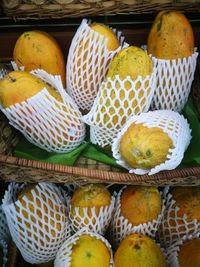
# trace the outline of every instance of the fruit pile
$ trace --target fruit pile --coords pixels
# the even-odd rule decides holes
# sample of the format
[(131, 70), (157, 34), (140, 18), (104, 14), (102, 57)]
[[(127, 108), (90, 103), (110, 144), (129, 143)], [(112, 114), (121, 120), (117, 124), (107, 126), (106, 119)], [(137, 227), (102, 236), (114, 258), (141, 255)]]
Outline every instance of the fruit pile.
[(200, 187), (176, 187), (172, 188), (166, 187), (161, 190), (155, 187), (135, 186), (112, 186), (108, 189), (104, 184), (91, 184), (81, 187), (74, 185), (72, 191), (70, 186), (61, 187), (54, 184), (41, 183), (30, 185), (11, 183), (4, 195), (2, 207), (6, 217), (11, 236), (24, 259), (28, 262), (37, 266), (74, 267), (172, 267), (177, 266), (181, 267), (190, 266), (196, 267), (200, 266), (200, 249), (199, 245), (200, 239)]
[(190, 23), (184, 15), (174, 11), (165, 11), (158, 14), (149, 33), (147, 47), (143, 49), (135, 46), (129, 46), (125, 41), (121, 33), (102, 24), (94, 23), (90, 24), (87, 20), (83, 20), (73, 39), (69, 50), (66, 67), (64, 58), (58, 43), (46, 32), (32, 31), (23, 33), (18, 39), (14, 48), (12, 65), (15, 70), (4, 76), (0, 81), (0, 108), (8, 118), (11, 125), (20, 131), (29, 141), (37, 146), (50, 152), (66, 153), (76, 149), (86, 138), (86, 123), (90, 128), (90, 142), (99, 146), (111, 150), (118, 163), (132, 172), (139, 174), (147, 173), (152, 174), (167, 169), (175, 169), (180, 163), (191, 139), (189, 123), (177, 112), (181, 112), (188, 98), (194, 76), (198, 54), (194, 46), (194, 35)]

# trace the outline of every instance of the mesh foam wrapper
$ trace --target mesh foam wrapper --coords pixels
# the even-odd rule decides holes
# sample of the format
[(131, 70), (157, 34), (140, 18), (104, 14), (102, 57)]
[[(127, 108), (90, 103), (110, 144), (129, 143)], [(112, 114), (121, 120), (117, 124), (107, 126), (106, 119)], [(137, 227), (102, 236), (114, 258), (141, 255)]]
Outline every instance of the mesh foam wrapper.
[(85, 126), (81, 119), (81, 114), (74, 102), (64, 89), (62, 83), (60, 76), (53, 76), (42, 70), (37, 69), (31, 72), (34, 75), (48, 83), (62, 96), (63, 103), (57, 100), (48, 92), (46, 88), (43, 89), (38, 93), (26, 101), (13, 105), (5, 109), (0, 104), (0, 108), (9, 120), (9, 123), (23, 134), (27, 140), (37, 146), (50, 152), (65, 153), (74, 149), (82, 143), (85, 137)]
[(7, 259), (8, 250), (6, 242), (0, 238), (0, 247), (2, 248), (3, 252), (3, 265), (0, 267), (6, 267)]
[(117, 135), (121, 128), (130, 117), (136, 114), (139, 114), (148, 111), (155, 88), (155, 69), (152, 74), (147, 76), (143, 79), (140, 75), (133, 81), (129, 75), (123, 80), (119, 79), (121, 78), (117, 74), (113, 80), (109, 77), (106, 81), (102, 83), (101, 88), (90, 111), (87, 115), (83, 116), (83, 121), (92, 127), (90, 127), (90, 139), (92, 143), (99, 145), (103, 147), (112, 145), (113, 140)]
[[(200, 238), (200, 233), (195, 233), (197, 234), (182, 237), (181, 239), (177, 240), (174, 244), (169, 247), (168, 246), (167, 253), (167, 261), (169, 265), (169, 266), (176, 267), (180, 267), (178, 257), (180, 249), (181, 246), (186, 242), (191, 240)], [(191, 267), (193, 266), (189, 266), (187, 267)]]
[(185, 236), (193, 235), (199, 232), (200, 232), (200, 221), (199, 223), (196, 219), (194, 220), (187, 220), (187, 216), (185, 213), (183, 217), (178, 216), (179, 207), (176, 205), (176, 201), (173, 198), (169, 191), (169, 187), (164, 188), (164, 193), (163, 195), (165, 199), (166, 203), (166, 207), (164, 215), (162, 220), (161, 223), (158, 235), (160, 241), (163, 246), (167, 247), (173, 244), (178, 240), (182, 239), (184, 235)]
[[(191, 138), (190, 129), (189, 125), (187, 121), (183, 116), (176, 112), (168, 110), (159, 110), (157, 111), (151, 111), (137, 115), (131, 117), (119, 133), (117, 137), (114, 141), (112, 147), (113, 155), (116, 159), (118, 164), (129, 170), (130, 173), (140, 174), (140, 175), (148, 173), (150, 176), (163, 170), (171, 170), (176, 168), (181, 162), (183, 158), (185, 150), (186, 150), (190, 142)], [(121, 138), (130, 126), (132, 123), (141, 124), (146, 127), (150, 128), (157, 127), (163, 130), (172, 139), (173, 143), (173, 148), (169, 149), (166, 161), (150, 169), (145, 170), (132, 168), (127, 164), (125, 162), (122, 158), (120, 154), (120, 142)]]
[(70, 209), (69, 216), (72, 230), (75, 232), (82, 229), (83, 228), (87, 228), (89, 231), (97, 233), (104, 235), (111, 221), (115, 204), (115, 198), (116, 197), (112, 196), (110, 205), (99, 207), (98, 208), (98, 212), (96, 208), (97, 207), (86, 207), (82, 208), (76, 207), (74, 208), (75, 214), (73, 215), (71, 211), (72, 210), (72, 206), (70, 204)]
[[(111, 233), (110, 231), (112, 243), (116, 247), (118, 247), (119, 243), (127, 236), (131, 234), (136, 233), (149, 236), (150, 238), (155, 239), (157, 234), (158, 229), (160, 225), (162, 217), (163, 217), (165, 207), (164, 200), (162, 200), (162, 203), (161, 212), (156, 219), (153, 220), (143, 224), (135, 225), (134, 225), (127, 220), (121, 213), (121, 196), (126, 186), (119, 191), (119, 192), (116, 199), (116, 203), (115, 210), (112, 222), (111, 223)], [(161, 200), (162, 199), (162, 195), (160, 192), (161, 196)]]
[(68, 240), (65, 241), (59, 250), (56, 256), (55, 262), (54, 263), (54, 267), (61, 267), (65, 266), (66, 267), (70, 267), (71, 263), (71, 258), (73, 245), (75, 245), (80, 236), (84, 234), (87, 234), (100, 240), (105, 244), (109, 251), (111, 256), (110, 261), (110, 267), (114, 267), (113, 259), (113, 255), (112, 251), (111, 246), (107, 240), (102, 236), (96, 233), (91, 232), (86, 229), (83, 228), (83, 229), (79, 231), (68, 239)]
[(8, 243), (10, 239), (10, 235), (7, 223), (6, 217), (4, 212), (2, 208), (2, 205), (0, 205), (0, 240), (2, 239)]
[(11, 183), (5, 194), (3, 201), (3, 209), (5, 213), (12, 238), (14, 242), (20, 251), (24, 259), (28, 262), (34, 264), (38, 264), (50, 261), (55, 259), (56, 253), (64, 241), (69, 237), (71, 233), (65, 201), (62, 191), (53, 184), (39, 183), (35, 188), (31, 190), (33, 200), (28, 200), (27, 196), (23, 196), (24, 206), (17, 198), (18, 194), (20, 193), (24, 186), (19, 184)]
[[(72, 41), (69, 51), (67, 63), (67, 89), (69, 93), (75, 101), (78, 106), (81, 110), (90, 110), (96, 97), (101, 84), (103, 81), (108, 70), (112, 60), (116, 53), (121, 50), (125, 38), (121, 36), (121, 32), (116, 32), (116, 30), (113, 30), (116, 34), (119, 41), (120, 45), (117, 49), (113, 51), (109, 51), (107, 48), (108, 39), (102, 35), (90, 28), (87, 20), (83, 19), (81, 24), (78, 29)], [(124, 47), (129, 45), (125, 44), (124, 43)]]
[(195, 52), (191, 56), (182, 59), (180, 58), (176, 60), (168, 60), (160, 59), (153, 57), (151, 57), (154, 65), (156, 69), (156, 90), (154, 91), (154, 95), (152, 100), (151, 107), (152, 110), (165, 109), (173, 110), (174, 111), (181, 112), (185, 105), (188, 99), (191, 89), (192, 82), (194, 78), (194, 74), (195, 72), (198, 54), (199, 53)]

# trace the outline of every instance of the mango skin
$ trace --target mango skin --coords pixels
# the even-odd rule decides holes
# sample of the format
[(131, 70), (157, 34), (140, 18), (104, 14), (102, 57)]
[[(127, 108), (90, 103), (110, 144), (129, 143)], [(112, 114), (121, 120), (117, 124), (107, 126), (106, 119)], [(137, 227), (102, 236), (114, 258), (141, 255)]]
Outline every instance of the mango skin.
[(51, 87), (44, 82), (44, 81), (33, 75), (28, 72), (22, 71), (13, 71), (8, 74), (1, 80), (0, 81), (0, 104), (5, 108), (16, 104), (26, 100), (35, 95), (39, 92), (44, 88), (46, 88), (50, 94), (56, 98), (57, 100), (62, 101), (60, 94), (59, 94)]
[(84, 234), (78, 239), (78, 240), (75, 245), (73, 245), (72, 249), (71, 262), (70, 267), (109, 267), (110, 265), (110, 258), (111, 256), (109, 251), (105, 244), (100, 240), (99, 240), (95, 237), (91, 237), (90, 235)]
[(194, 52), (194, 34), (190, 23), (186, 17), (182, 14), (176, 11), (163, 11), (158, 13), (151, 28), (148, 38), (147, 45), (148, 54), (150, 54), (157, 58), (162, 59), (169, 59), (169, 60), (187, 57), (191, 56)]
[(113, 30), (106, 25), (101, 23), (92, 23), (90, 26), (90, 28), (96, 32), (100, 33), (98, 34), (105, 36), (103, 37), (108, 39), (107, 48), (108, 50), (113, 51), (117, 49), (120, 45), (119, 41), (118, 40), (117, 36), (113, 31)]
[(110, 77), (112, 79), (116, 76), (114, 75), (119, 75), (120, 79), (123, 80), (128, 76), (130, 76), (134, 81), (138, 76), (142, 76), (143, 78), (152, 73), (153, 67), (151, 59), (144, 50), (138, 47), (134, 46), (130, 46), (126, 48), (124, 48), (117, 53), (113, 60), (111, 64), (108, 72), (106, 78)]
[(162, 204), (160, 194), (157, 188), (156, 187), (134, 186), (129, 186), (124, 190), (122, 194), (120, 204), (121, 202), (121, 215), (123, 215), (128, 221), (134, 225), (137, 225), (149, 222), (153, 220), (158, 218), (158, 216), (161, 212)]
[(180, 248), (180, 250), (178, 256), (179, 263), (180, 267), (187, 267), (191, 266), (192, 267), (199, 267), (200, 265), (200, 239), (196, 239), (185, 242)]
[(167, 265), (163, 254), (161, 250), (155, 242), (155, 241), (148, 237), (143, 235), (136, 234), (132, 234), (132, 235), (127, 236), (120, 244), (114, 256), (114, 261), (115, 267), (167, 267)]
[(62, 80), (63, 86), (65, 87), (66, 80), (65, 67), (65, 63), (64, 59), (63, 54), (56, 40), (52, 36), (45, 32), (39, 31), (29, 31), (23, 33), (17, 40), (14, 48), (13, 55), (14, 60), (19, 67), (24, 66), (26, 71), (30, 71), (36, 69), (43, 69), (50, 74), (56, 75), (60, 75)]
[(150, 169), (166, 161), (169, 149), (173, 147), (173, 143), (171, 138), (161, 129), (156, 127), (150, 128), (146, 127), (141, 124), (137, 124), (133, 123), (122, 136), (120, 142), (120, 153), (122, 158), (129, 166), (133, 168), (146, 169)]

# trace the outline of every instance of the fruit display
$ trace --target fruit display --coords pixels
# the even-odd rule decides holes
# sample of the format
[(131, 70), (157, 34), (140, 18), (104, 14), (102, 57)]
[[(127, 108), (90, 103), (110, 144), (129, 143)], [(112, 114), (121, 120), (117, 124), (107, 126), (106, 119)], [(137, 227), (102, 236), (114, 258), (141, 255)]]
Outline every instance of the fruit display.
[(33, 264), (38, 264), (47, 262), (54, 259), (57, 251), (62, 244), (70, 235), (70, 228), (68, 219), (67, 208), (64, 198), (59, 188), (52, 184), (48, 184), (42, 183), (25, 187), (22, 185), (11, 183), (5, 194), (3, 201), (3, 209), (5, 213), (9, 229), (13, 240), (17, 246), (25, 260)]
[(56, 40), (49, 34), (45, 32), (37, 31), (27, 31), (22, 34), (17, 40), (14, 49), (13, 54), (13, 58), (18, 67), (24, 67), (24, 70), (29, 71), (36, 69), (42, 69), (51, 74), (56, 75), (60, 75), (65, 88), (66, 81), (65, 68), (65, 62), (63, 54)]
[(85, 127), (81, 120), (81, 115), (78, 109), (69, 96), (64, 90), (60, 81), (54, 77), (43, 71), (35, 71), (33, 74), (25, 71), (13, 71), (6, 75), (0, 82), (0, 103), (2, 106), (2, 110), (9, 119), (11, 124), (20, 131), (32, 143), (48, 151), (51, 151), (63, 153), (74, 149), (82, 143), (85, 137)]
[(69, 93), (75, 101), (78, 106), (83, 113), (88, 112), (91, 108), (98, 92), (101, 84), (103, 81), (108, 70), (112, 60), (117, 51), (119, 51), (123, 42), (123, 38), (121, 37), (121, 33), (116, 32), (112, 29), (104, 24), (100, 23), (93, 23), (89, 24), (87, 20), (83, 20), (74, 37), (71, 43), (69, 51), (69, 55), (67, 61), (67, 67), (66, 71), (67, 75), (67, 89)]
[(2, 267), (6, 267), (7, 259), (8, 255), (6, 254), (8, 254), (8, 250), (6, 242), (2, 239), (0, 239), (0, 266)]
[(151, 107), (153, 110), (158, 109), (168, 109), (181, 112), (185, 105), (188, 99), (194, 77), (195, 68), (198, 54), (195, 49), (194, 44), (194, 33), (189, 21), (184, 15), (176, 11), (164, 11), (159, 13), (155, 19), (148, 36), (147, 47), (148, 54), (152, 56), (153, 63), (156, 68), (156, 89), (152, 100)]
[(93, 266), (100, 267), (108, 267), (113, 266), (113, 261), (111, 247), (107, 240), (101, 236), (87, 231), (79, 231), (73, 236), (65, 242), (63, 244), (59, 250), (56, 257), (54, 265), (56, 267), (60, 267), (64, 266), (69, 267), (95, 267)]
[(159, 191), (157, 187), (134, 186), (128, 186), (123, 189), (118, 193), (116, 201), (116, 206), (111, 224), (112, 236), (113, 244), (117, 247), (122, 240), (127, 236), (134, 233), (140, 233), (145, 234), (155, 239), (155, 237), (160, 225), (164, 209), (161, 196)]
[(181, 239), (186, 235), (191, 235), (196, 233), (200, 231), (200, 216), (199, 212), (200, 208), (200, 187), (199, 186), (195, 187), (175, 187), (170, 189), (166, 194), (166, 210), (163, 218), (159, 235), (163, 243), (168, 246), (174, 243), (177, 239)]
[(180, 248), (179, 255), (178, 254), (178, 259), (180, 266), (180, 267), (184, 267), (191, 266), (196, 267), (200, 266), (200, 239), (195, 239), (188, 241), (183, 244)]
[(118, 134), (117, 138), (113, 142), (112, 150), (113, 152), (113, 156), (117, 159), (117, 163), (126, 168), (131, 172), (138, 174), (143, 174), (147, 173), (150, 175), (162, 170), (168, 170), (176, 168), (181, 162), (183, 158), (185, 150), (187, 149), (191, 139), (191, 133), (187, 120), (181, 115), (176, 112), (168, 110), (157, 110), (155, 111), (151, 111), (137, 115), (131, 117)]
[[(121, 128), (131, 116), (145, 112), (147, 112), (149, 108), (154, 89), (153, 76), (153, 66), (150, 58), (145, 51), (140, 48), (133, 46), (129, 46), (128, 48), (124, 48), (117, 53), (112, 62), (98, 95), (89, 113), (83, 117), (85, 122), (91, 126), (90, 137), (92, 143), (97, 144), (103, 147), (108, 145), (112, 145), (112, 142)], [(103, 132), (100, 136), (99, 132)]]
[(114, 255), (114, 259), (115, 267), (167, 267), (167, 264), (163, 253), (159, 246), (155, 243), (155, 241), (148, 237), (143, 235), (137, 234), (134, 234), (127, 236), (120, 244), (117, 250)]
[(70, 203), (70, 211), (69, 216), (71, 224), (72, 230), (75, 232), (82, 229), (82, 228), (87, 227), (91, 231), (97, 232), (101, 234), (105, 232), (109, 226), (114, 208), (115, 199), (111, 195), (107, 188), (103, 185), (99, 184), (90, 184), (76, 190), (73, 194)]

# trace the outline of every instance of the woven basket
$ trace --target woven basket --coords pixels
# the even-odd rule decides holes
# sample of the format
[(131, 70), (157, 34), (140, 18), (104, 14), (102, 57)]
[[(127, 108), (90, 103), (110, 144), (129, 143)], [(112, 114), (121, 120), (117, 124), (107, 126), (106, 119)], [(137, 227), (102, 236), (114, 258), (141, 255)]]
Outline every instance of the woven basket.
[(200, 0), (161, 0), (150, 0), (152, 1), (144, 0), (101, 0), (3, 0), (3, 6), (5, 14), (16, 19), (23, 19), (54, 18), (76, 17), (87, 16), (94, 15), (92, 16), (102, 15), (125, 14), (138, 14), (153, 13), (157, 12), (161, 10), (174, 9), (182, 11), (193, 12), (200, 12)]

